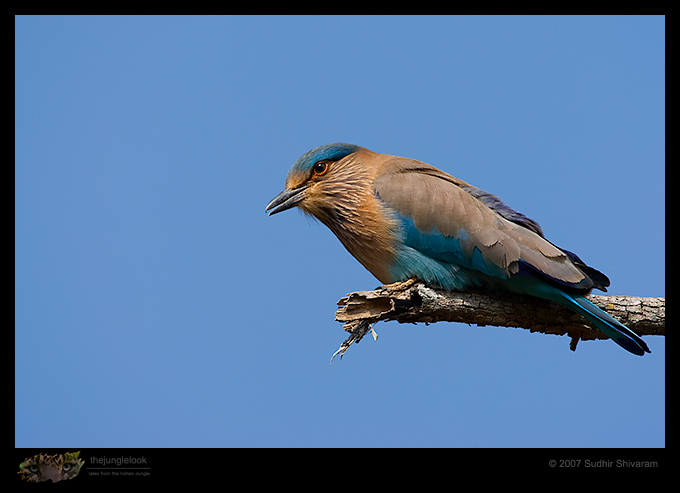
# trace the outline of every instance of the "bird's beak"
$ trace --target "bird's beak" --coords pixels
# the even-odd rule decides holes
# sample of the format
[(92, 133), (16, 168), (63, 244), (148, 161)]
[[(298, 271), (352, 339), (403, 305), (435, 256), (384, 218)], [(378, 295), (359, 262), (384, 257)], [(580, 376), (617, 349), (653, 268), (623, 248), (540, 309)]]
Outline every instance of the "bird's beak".
[(307, 185), (303, 185), (294, 189), (286, 188), (273, 199), (266, 207), (265, 212), (268, 212), (268, 215), (272, 215), (289, 209), (299, 204), (305, 197), (305, 192), (308, 186)]

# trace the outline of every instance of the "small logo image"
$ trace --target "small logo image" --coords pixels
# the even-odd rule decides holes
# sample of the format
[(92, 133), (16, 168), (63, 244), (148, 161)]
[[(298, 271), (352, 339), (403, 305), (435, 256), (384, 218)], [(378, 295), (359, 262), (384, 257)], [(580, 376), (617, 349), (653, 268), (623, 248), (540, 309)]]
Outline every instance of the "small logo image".
[(78, 458), (80, 451), (54, 455), (49, 455), (39, 454), (27, 459), (19, 465), (20, 469), (18, 473), (22, 479), (31, 482), (38, 482), (49, 481), (56, 482), (74, 478), (79, 472), (85, 461)]

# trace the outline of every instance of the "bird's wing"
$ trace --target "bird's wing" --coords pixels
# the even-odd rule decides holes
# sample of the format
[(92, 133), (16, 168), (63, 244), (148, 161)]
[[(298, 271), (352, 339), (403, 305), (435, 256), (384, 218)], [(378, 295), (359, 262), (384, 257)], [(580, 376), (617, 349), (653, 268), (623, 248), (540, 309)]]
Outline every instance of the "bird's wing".
[(374, 190), (380, 201), (396, 215), (401, 224), (404, 244), (428, 256), (497, 278), (506, 279), (521, 271), (538, 275), (566, 287), (584, 290), (594, 287), (592, 281), (573, 263), (568, 255), (538, 234), (535, 229), (507, 219), (510, 214), (501, 214), (486, 204), (484, 200), (466, 190), (472, 186), (426, 164), (424, 167), (411, 166), (381, 174), (374, 180)]

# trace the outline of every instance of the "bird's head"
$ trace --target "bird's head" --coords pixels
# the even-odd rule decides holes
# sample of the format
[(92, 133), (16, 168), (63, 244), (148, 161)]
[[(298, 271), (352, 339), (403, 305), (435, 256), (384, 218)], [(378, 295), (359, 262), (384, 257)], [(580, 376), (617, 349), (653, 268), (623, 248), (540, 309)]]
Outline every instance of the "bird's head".
[(336, 207), (339, 201), (345, 200), (351, 193), (353, 184), (358, 183), (357, 170), (349, 156), (361, 150), (369, 152), (359, 146), (343, 143), (335, 143), (314, 148), (301, 156), (291, 168), (286, 178), (285, 189), (274, 198), (266, 207), (266, 212), (271, 215), (284, 211), (296, 206), (319, 219), (324, 220), (330, 211)]

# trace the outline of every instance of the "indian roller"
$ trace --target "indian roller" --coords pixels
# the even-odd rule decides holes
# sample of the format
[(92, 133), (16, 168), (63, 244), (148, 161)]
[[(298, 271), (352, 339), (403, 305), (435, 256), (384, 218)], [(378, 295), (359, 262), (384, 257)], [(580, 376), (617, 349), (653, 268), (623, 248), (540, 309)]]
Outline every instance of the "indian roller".
[(498, 291), (503, 290), (530, 295), (558, 302), (583, 316), (620, 346), (638, 356), (650, 351), (646, 343), (634, 332), (584, 297), (594, 288), (605, 291), (610, 282), (604, 274), (584, 263), (576, 254), (555, 245), (546, 239), (538, 223), (506, 205), (496, 196), (479, 189), (431, 165), (412, 159), (376, 153), (355, 144), (335, 143), (314, 148), (300, 157), (287, 174), (284, 190), (267, 205), (266, 211), (271, 215), (296, 207), (326, 225), (354, 257), (384, 285), (413, 278), (445, 289), (462, 291), (472, 287)]

